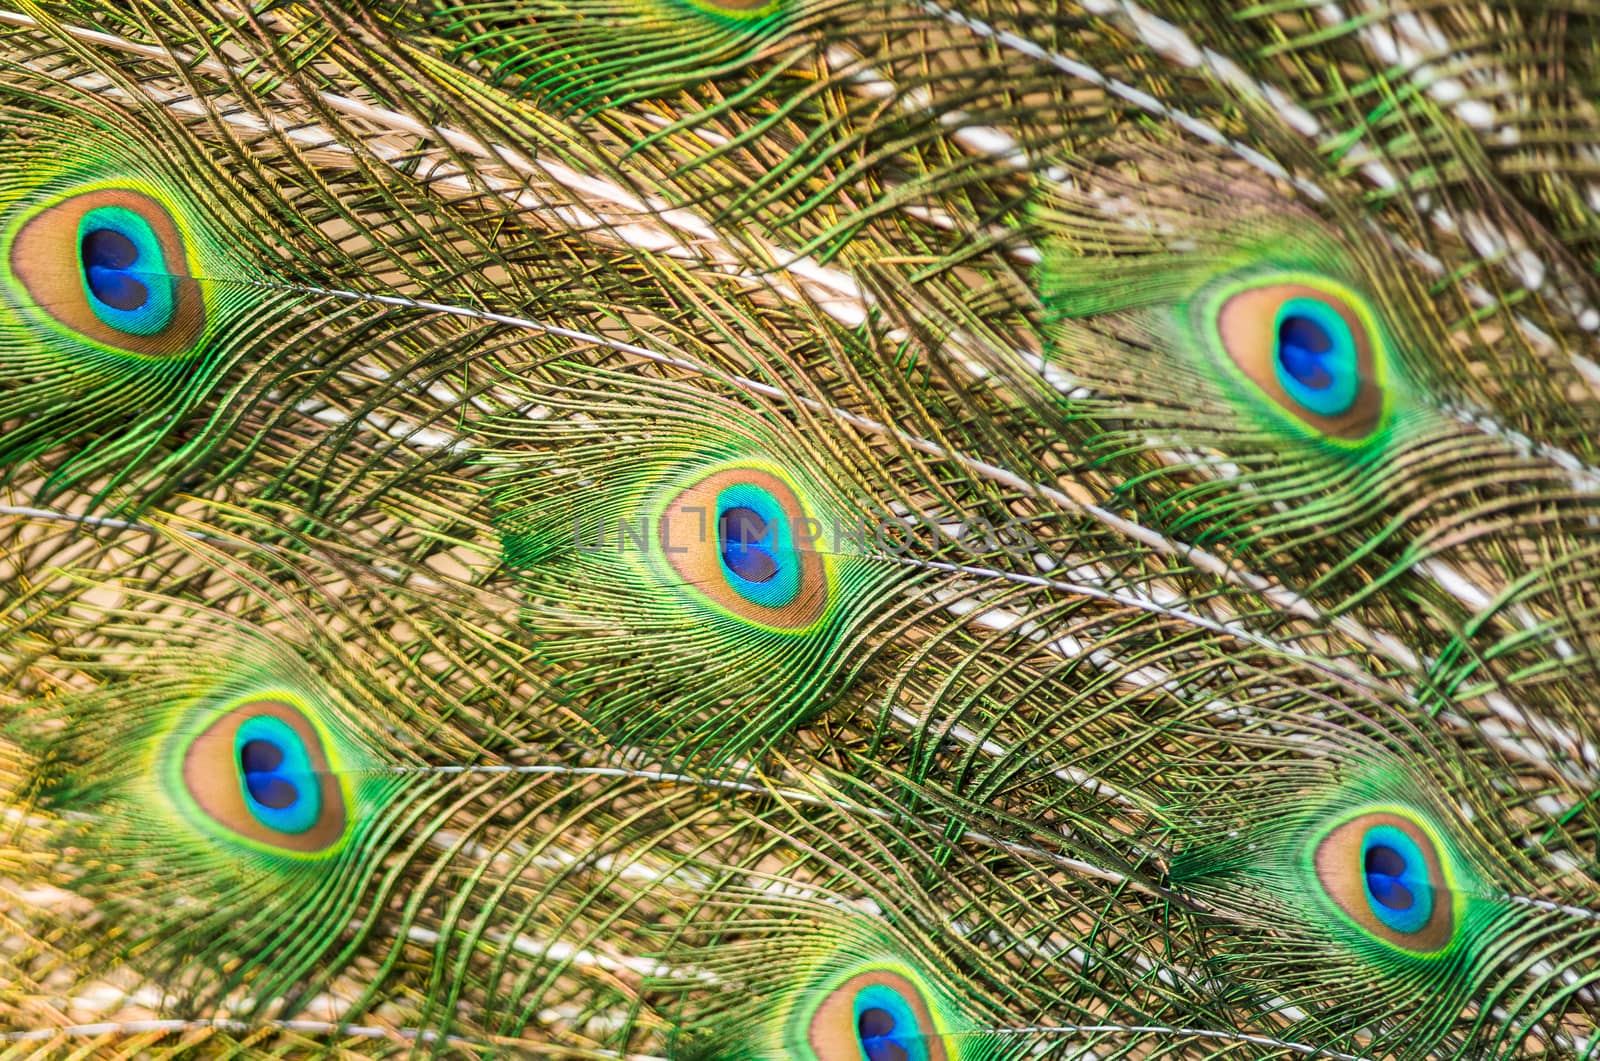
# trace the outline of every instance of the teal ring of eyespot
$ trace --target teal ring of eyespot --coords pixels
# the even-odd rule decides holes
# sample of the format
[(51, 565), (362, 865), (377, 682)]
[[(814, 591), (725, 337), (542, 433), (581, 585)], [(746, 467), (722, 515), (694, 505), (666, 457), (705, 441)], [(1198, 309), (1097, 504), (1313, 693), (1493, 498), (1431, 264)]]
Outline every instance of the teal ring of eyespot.
[(913, 1007), (892, 988), (884, 984), (867, 984), (857, 994), (852, 1005), (863, 1061), (926, 1061), (928, 1053)]
[(1362, 836), (1361, 854), (1367, 901), (1372, 913), (1385, 925), (1396, 932), (1409, 935), (1418, 932), (1429, 922), (1434, 906), (1433, 883), (1429, 880), (1427, 863), (1422, 851), (1411, 837), (1391, 825), (1376, 825)]
[(96, 317), (109, 327), (130, 335), (150, 336), (168, 327), (177, 312), (177, 289), (159, 239), (149, 223), (135, 212), (119, 206), (102, 206), (85, 212), (78, 225), (79, 257), (85, 296)]
[(1349, 326), (1340, 314), (1327, 304), (1312, 298), (1299, 297), (1285, 300), (1278, 310), (1274, 324), (1277, 345), (1275, 370), (1278, 381), (1288, 395), (1312, 413), (1327, 417), (1341, 416), (1354, 405), (1360, 389), (1359, 356)]
[(235, 755), (239, 768), (239, 780), (247, 809), (266, 827), (291, 835), (304, 833), (317, 823), (321, 810), (320, 783), (300, 736), (279, 718), (258, 715), (240, 724), (234, 736)]
[(801, 572), (789, 520), (775, 497), (760, 487), (736, 483), (719, 491), (716, 504), (719, 562), (725, 578), (733, 589), (751, 603), (769, 607), (783, 607), (794, 599), (800, 588)]

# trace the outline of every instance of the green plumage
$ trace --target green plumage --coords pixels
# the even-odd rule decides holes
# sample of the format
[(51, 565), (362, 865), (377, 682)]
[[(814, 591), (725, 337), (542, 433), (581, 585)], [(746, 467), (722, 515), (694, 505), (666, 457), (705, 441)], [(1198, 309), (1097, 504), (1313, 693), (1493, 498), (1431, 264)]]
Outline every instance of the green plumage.
[[(506, 565), (526, 577), (533, 605), (526, 624), (550, 635), (546, 653), (575, 702), (626, 745), (671, 741), (678, 756), (704, 755), (719, 764), (766, 744), (847, 692), (872, 624), (900, 601), (907, 572), (866, 552), (884, 532), (877, 518), (826, 465), (828, 454), (782, 438), (739, 407), (713, 401), (695, 388), (629, 389), (626, 381), (595, 372), (579, 387), (563, 388), (548, 395), (551, 409), (582, 411), (584, 420), (508, 421), (496, 429), (549, 456), (535, 462), (510, 449), (494, 462), (495, 499)], [(579, 583), (589, 588), (580, 599), (562, 591)]]
[(6, 296), (3, 330), (5, 372), (21, 384), (6, 396), (3, 416), (20, 424), (6, 435), (7, 464), (78, 441), (80, 447), (53, 475), (45, 496), (86, 480), (107, 477), (102, 492), (129, 477), (183, 460), (193, 445), (162, 445), (171, 424), (203, 406), (223, 372), (261, 339), (250, 318), (270, 320), (292, 305), (291, 298), (261, 286), (259, 254), (241, 255), (240, 219), (207, 198), (203, 179), (182, 171), (201, 159), (169, 159), (159, 128), (137, 138), (109, 123), (98, 127), (70, 113), (49, 118), (52, 136), (7, 144), (6, 223), (0, 246)]
[(399, 26), (413, 21), (418, 29), (437, 36), (439, 50), (447, 57), (479, 65), (491, 83), (555, 109), (599, 110), (618, 99), (647, 99), (720, 74), (737, 73), (765, 49), (781, 46), (786, 36), (810, 20), (801, 17), (806, 5), (779, 0), (752, 3), (747, 0), (626, 0), (585, 5), (508, 3), (462, 4), (446, 1), (397, 10)]
[(694, 1061), (1013, 1061), (1018, 1058), (1590, 1058), (1600, 1051), (1596, 518), (1599, 514), (1596, 20), (1579, 6), (1308, 5), (583, 2), (213, 4), (206, 0), (28, 1), (0, 11), (0, 1026), (5, 1056), (525, 1056)]

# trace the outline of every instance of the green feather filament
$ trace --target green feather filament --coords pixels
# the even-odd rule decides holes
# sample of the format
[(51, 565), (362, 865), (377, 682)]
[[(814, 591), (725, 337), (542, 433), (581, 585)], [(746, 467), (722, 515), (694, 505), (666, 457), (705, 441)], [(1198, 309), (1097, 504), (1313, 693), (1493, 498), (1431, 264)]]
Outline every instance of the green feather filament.
[(455, 53), (485, 66), (491, 81), (517, 95), (534, 98), (547, 106), (593, 112), (621, 101), (659, 94), (750, 64), (768, 46), (816, 17), (801, 0), (591, 0), (575, 5), (533, 0), (497, 0), (493, 3), (459, 6), (451, 0), (439, 0), (424, 18), (428, 29), (454, 44)]

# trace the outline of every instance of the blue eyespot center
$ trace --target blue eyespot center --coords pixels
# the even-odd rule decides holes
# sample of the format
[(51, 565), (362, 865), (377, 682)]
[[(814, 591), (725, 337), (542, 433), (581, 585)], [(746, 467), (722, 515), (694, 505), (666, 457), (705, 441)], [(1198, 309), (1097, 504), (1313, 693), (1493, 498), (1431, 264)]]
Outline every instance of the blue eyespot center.
[(908, 1000), (890, 986), (880, 983), (866, 986), (856, 996), (854, 1003), (856, 1026), (863, 1061), (926, 1061), (929, 1055), (924, 1037), (925, 1031), (919, 1024), (917, 1014)]
[(719, 492), (716, 500), (719, 560), (728, 585), (748, 602), (767, 607), (782, 607), (794, 600), (800, 589), (802, 563), (796, 544), (793, 518), (770, 491), (754, 484), (742, 483), (726, 487)]
[(84, 293), (95, 316), (107, 326), (130, 335), (148, 336), (158, 334), (172, 322), (178, 310), (178, 290), (161, 241), (149, 222), (134, 211), (122, 206), (102, 206), (85, 212), (78, 225), (78, 253)]
[(867, 1061), (910, 1061), (910, 1052), (897, 1036), (898, 1024), (893, 1014), (883, 1008), (871, 1007), (861, 1011), (858, 1020), (858, 1032), (863, 1053)]
[(95, 298), (114, 309), (129, 311), (136, 310), (149, 300), (149, 289), (127, 270), (138, 262), (139, 252), (134, 242), (122, 234), (110, 229), (100, 228), (89, 231), (81, 241), (80, 254), (90, 291)]
[(1333, 341), (1321, 324), (1308, 317), (1296, 314), (1285, 317), (1279, 327), (1279, 359), (1285, 371), (1306, 387), (1322, 391), (1332, 385), (1333, 377), (1324, 365), (1323, 358), (1333, 348)]
[(1302, 297), (1286, 300), (1278, 311), (1276, 329), (1276, 375), (1288, 396), (1312, 413), (1324, 416), (1337, 416), (1348, 411), (1355, 403), (1361, 386), (1359, 356), (1350, 327), (1341, 314), (1328, 304), (1312, 298)]
[(1433, 910), (1434, 883), (1429, 879), (1429, 867), (1418, 844), (1403, 831), (1391, 825), (1380, 825), (1369, 830), (1363, 839), (1361, 858), (1369, 908), (1382, 924), (1397, 932), (1407, 934), (1415, 933), (1427, 925)]
[(247, 788), (252, 798), (264, 807), (276, 810), (283, 810), (293, 805), (299, 798), (298, 785), (278, 771), (285, 758), (283, 751), (273, 742), (258, 739), (246, 742), (240, 750), (240, 762)]
[(280, 718), (263, 715), (249, 719), (238, 727), (234, 742), (239, 770), (239, 779), (247, 810), (264, 825), (281, 833), (296, 834), (306, 832), (318, 822), (322, 804), (320, 782), (302, 737)]
[(776, 528), (754, 510), (745, 506), (737, 506), (722, 511), (719, 527), (719, 540), (723, 562), (734, 575), (748, 582), (763, 583), (770, 581), (778, 572), (778, 561), (774, 554), (776, 545)]
[(1366, 878), (1369, 892), (1379, 903), (1393, 910), (1401, 911), (1411, 909), (1416, 899), (1404, 882), (1407, 865), (1405, 858), (1393, 848), (1380, 844), (1375, 844), (1367, 850), (1364, 858)]

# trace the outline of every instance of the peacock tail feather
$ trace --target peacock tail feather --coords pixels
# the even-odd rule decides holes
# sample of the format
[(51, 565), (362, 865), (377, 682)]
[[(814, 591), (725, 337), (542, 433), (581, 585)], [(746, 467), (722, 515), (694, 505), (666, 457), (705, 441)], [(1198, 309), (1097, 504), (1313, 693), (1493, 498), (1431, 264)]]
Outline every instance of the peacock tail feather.
[(0, 9), (0, 1052), (9, 1057), (564, 1057), (637, 1061), (1013, 1061), (1020, 1058), (1588, 1058), (1600, 1053), (1599, 567), (1600, 24), (1585, 5), (1210, 4), (1123, 0), (1049, 4), (779, 0), (309, 0), (240, 6), (204, 0), (20, 0)]

